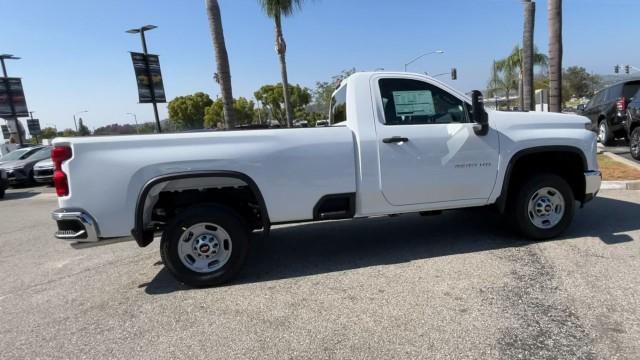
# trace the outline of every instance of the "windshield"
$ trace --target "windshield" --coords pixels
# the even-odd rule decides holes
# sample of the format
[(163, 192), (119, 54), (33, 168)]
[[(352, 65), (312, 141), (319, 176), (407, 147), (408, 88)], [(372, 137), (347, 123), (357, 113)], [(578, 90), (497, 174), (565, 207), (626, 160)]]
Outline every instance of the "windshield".
[(51, 157), (51, 149), (48, 147), (44, 147), (27, 156), (28, 159), (33, 160), (43, 160)]
[(24, 158), (22, 156), (31, 151), (34, 151), (31, 149), (19, 149), (11, 152), (5, 155), (1, 158), (1, 161), (5, 161), (20, 160)]

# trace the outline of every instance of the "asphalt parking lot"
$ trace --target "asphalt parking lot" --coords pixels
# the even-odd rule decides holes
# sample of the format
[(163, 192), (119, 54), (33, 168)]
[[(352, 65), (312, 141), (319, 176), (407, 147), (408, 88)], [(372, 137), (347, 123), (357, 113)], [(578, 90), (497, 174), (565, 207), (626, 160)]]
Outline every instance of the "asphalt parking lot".
[(514, 237), (491, 212), (474, 210), (452, 212), (436, 217), (402, 216), (398, 217), (288, 226), (274, 229), (269, 239), (256, 238), (243, 274), (234, 284), (221, 288), (191, 289), (174, 282), (161, 265), (157, 242), (142, 250), (130, 242), (80, 250), (52, 238), (53, 226), (48, 213), (57, 205), (51, 188), (12, 189), (0, 203), (0, 309), (0, 358), (176, 359), (331, 358), (356, 359), (387, 358), (472, 359), (637, 359), (640, 349), (640, 191), (603, 191), (595, 201), (578, 212), (574, 223), (563, 239), (535, 244)]

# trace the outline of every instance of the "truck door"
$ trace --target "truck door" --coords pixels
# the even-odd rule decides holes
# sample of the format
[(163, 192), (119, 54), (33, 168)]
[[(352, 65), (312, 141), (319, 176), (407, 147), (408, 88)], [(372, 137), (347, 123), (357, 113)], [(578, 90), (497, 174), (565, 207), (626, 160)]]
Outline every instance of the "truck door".
[(477, 200), (478, 204), (484, 204), (491, 194), (497, 175), (499, 148), (498, 134), (492, 128), (486, 136), (479, 136), (474, 133), (469, 113), (470, 105), (463, 99), (433, 84), (418, 79), (374, 78), (372, 85), (376, 116), (375, 123), (377, 137), (381, 192), (390, 204), (399, 206), (465, 200)]

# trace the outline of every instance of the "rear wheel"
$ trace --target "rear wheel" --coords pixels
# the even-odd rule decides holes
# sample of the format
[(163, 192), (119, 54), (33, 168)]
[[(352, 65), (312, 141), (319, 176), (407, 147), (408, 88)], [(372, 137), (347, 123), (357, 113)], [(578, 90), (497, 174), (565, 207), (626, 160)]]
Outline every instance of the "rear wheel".
[(3, 199), (5, 195), (5, 189), (0, 188), (0, 199)]
[(607, 122), (606, 119), (601, 121), (600, 121), (598, 129), (598, 141), (604, 145), (607, 146), (611, 145), (614, 139), (613, 133), (610, 130)]
[(160, 248), (162, 260), (169, 271), (180, 281), (189, 285), (199, 287), (221, 285), (232, 279), (240, 270), (246, 257), (249, 243), (249, 232), (244, 222), (233, 210), (223, 206), (216, 205), (192, 207), (182, 212), (169, 223), (163, 235)]
[(640, 126), (638, 126), (632, 131), (630, 139), (630, 152), (632, 157), (637, 160), (640, 160)]
[(575, 201), (572, 189), (563, 178), (552, 174), (542, 174), (533, 176), (520, 187), (511, 203), (511, 214), (515, 227), (522, 235), (535, 240), (546, 240), (557, 236), (564, 232), (570, 224), (574, 213)]

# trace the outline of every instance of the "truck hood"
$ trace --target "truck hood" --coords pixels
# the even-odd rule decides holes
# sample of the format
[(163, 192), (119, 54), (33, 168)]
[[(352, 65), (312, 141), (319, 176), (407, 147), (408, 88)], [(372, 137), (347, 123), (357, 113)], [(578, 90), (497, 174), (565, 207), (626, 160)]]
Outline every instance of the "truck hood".
[(585, 123), (591, 123), (589, 119), (583, 116), (572, 114), (568, 114), (545, 112), (516, 112), (488, 111), (489, 119), (492, 126), (502, 131), (510, 129), (513, 130), (538, 129), (585, 129)]

